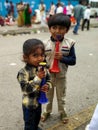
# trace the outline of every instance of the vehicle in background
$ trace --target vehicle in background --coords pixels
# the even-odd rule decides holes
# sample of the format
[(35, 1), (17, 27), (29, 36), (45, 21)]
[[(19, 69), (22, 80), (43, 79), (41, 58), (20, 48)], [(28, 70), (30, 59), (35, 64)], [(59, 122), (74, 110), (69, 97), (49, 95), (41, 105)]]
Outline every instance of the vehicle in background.
[(89, 0), (90, 7), (91, 11), (91, 17), (97, 17), (98, 15), (98, 0)]

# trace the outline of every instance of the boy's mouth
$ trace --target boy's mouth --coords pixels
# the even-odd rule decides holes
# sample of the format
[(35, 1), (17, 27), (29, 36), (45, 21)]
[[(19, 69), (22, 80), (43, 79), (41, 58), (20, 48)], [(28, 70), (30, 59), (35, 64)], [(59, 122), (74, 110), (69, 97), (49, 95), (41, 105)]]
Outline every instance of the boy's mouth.
[(55, 38), (53, 38), (57, 41), (62, 41), (63, 37), (63, 35), (59, 34), (55, 35)]
[(62, 35), (61, 34), (57, 34), (56, 37), (57, 40), (61, 40), (62, 39)]

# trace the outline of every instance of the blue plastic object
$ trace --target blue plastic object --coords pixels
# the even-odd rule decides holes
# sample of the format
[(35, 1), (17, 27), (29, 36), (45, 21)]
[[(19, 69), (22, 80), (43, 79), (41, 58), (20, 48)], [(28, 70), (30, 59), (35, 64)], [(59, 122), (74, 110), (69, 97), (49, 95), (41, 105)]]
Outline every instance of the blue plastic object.
[[(38, 102), (42, 104), (44, 104), (48, 102), (48, 100), (46, 96), (46, 93), (41, 91), (40, 93), (40, 97), (38, 98)], [(46, 79), (44, 78), (43, 77), (41, 84), (42, 87), (46, 82)]]
[[(40, 97), (38, 98), (38, 102), (42, 104), (44, 104), (48, 102), (48, 100), (46, 96), (46, 93), (42, 91), (40, 91)], [(38, 65), (40, 66), (43, 71), (45, 66), (46, 66), (46, 62), (42, 62)], [(46, 85), (46, 78), (43, 78), (40, 85), (42, 87), (45, 83)]]

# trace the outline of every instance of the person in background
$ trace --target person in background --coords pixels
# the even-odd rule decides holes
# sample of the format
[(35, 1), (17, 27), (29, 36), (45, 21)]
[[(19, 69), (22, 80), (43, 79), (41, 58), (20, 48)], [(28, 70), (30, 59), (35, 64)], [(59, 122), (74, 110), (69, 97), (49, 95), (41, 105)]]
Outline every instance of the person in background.
[(55, 14), (55, 11), (56, 7), (54, 3), (53, 2), (52, 0), (49, 13), (49, 17), (50, 17)]
[(0, 25), (3, 26), (5, 25), (5, 20), (1, 15), (0, 17)]
[(63, 7), (62, 3), (58, 2), (60, 3), (57, 3), (56, 11), (56, 15), (58, 13), (63, 13)]
[[(40, 130), (42, 129), (38, 127), (41, 115), (41, 105), (38, 101), (39, 95), (40, 97), (40, 92), (42, 91), (46, 93), (51, 87), (51, 83), (50, 76), (48, 70), (39, 69), (39, 66), (40, 62), (43, 62), (45, 58), (45, 50), (44, 45), (41, 40), (35, 39), (29, 39), (25, 41), (23, 45), (23, 61), (25, 62), (25, 66), (21, 69), (18, 71), (17, 78), (21, 88), (23, 96), (22, 99), (23, 118), (24, 120), (24, 130)], [(44, 78), (46, 79), (46, 83), (42, 86), (41, 85), (42, 79)]]
[(14, 5), (12, 1), (10, 1), (10, 6), (9, 15), (13, 17), (14, 20)]
[(39, 3), (39, 8), (41, 16), (41, 24), (43, 25), (46, 21), (46, 4), (45, 6), (44, 2), (41, 1), (40, 5)]
[(65, 14), (67, 14), (67, 10), (65, 4), (63, 7), (63, 14), (67, 15)]
[(31, 27), (31, 20), (32, 8), (31, 10), (30, 6), (28, 2), (25, 6), (24, 13), (24, 25), (27, 27)]
[(84, 12), (83, 22), (82, 23), (81, 29), (83, 32), (85, 25), (86, 23), (87, 25), (87, 30), (89, 30), (90, 26), (90, 16), (91, 12), (90, 9), (90, 5), (88, 5)]
[(5, 16), (8, 16), (10, 13), (10, 2), (7, 0), (6, 0), (4, 4), (6, 13)]
[[(41, 121), (43, 121), (43, 122), (48, 119), (49, 116), (51, 115), (53, 103), (54, 93), (54, 92), (56, 88), (56, 92), (58, 107), (58, 111), (60, 114), (60, 118), (63, 123), (68, 123), (68, 119), (66, 111), (66, 78), (68, 67), (70, 64), (71, 66), (76, 64), (76, 58), (74, 44), (75, 46), (75, 41), (69, 38), (65, 37), (65, 36), (68, 32), (70, 28), (71, 24), (70, 17), (62, 13), (59, 13), (54, 15), (49, 18), (48, 23), (49, 30), (51, 35), (49, 39), (45, 44), (45, 52), (47, 64), (48, 64), (51, 76), (52, 84), (53, 84), (52, 88), (47, 94), (48, 99), (49, 101), (46, 106), (44, 111), (41, 117)], [(60, 69), (61, 70), (57, 73), (51, 71), (51, 69), (54, 63), (54, 59), (55, 59), (58, 61), (58, 65)], [(57, 52), (55, 52), (55, 47), (58, 42), (59, 42), (59, 51)]]
[(37, 24), (41, 23), (41, 17), (40, 10), (38, 9), (33, 10), (35, 11), (35, 20), (33, 21), (36, 25)]
[(12, 26), (16, 24), (15, 20), (14, 20), (12, 15), (7, 15), (9, 16), (5, 17), (5, 25)]
[(83, 10), (82, 0), (80, 0), (78, 6), (77, 4), (74, 8), (74, 16), (76, 20), (76, 25), (75, 25), (73, 30), (73, 34), (77, 35), (78, 34), (78, 30), (80, 25), (80, 22), (83, 17), (84, 9)]
[(70, 18), (72, 16), (74, 7), (73, 6), (69, 1), (68, 4), (66, 7), (67, 13), (66, 13)]
[(20, 3), (16, 3), (18, 4), (16, 5), (18, 14), (17, 23), (18, 27), (20, 27), (24, 26), (24, 5), (22, 1)]

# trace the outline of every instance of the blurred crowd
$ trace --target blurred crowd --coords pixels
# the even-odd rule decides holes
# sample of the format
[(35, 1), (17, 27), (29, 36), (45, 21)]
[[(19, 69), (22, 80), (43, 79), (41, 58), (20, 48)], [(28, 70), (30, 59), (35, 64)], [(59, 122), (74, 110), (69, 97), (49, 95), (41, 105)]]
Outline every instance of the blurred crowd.
[[(10, 2), (7, 0), (5, 2), (6, 15), (5, 17), (1, 16), (0, 17), (0, 24), (1, 26), (5, 26), (6, 25), (11, 26), (16, 24), (18, 27), (27, 26), (25, 27), (30, 27), (33, 23), (36, 24), (43, 24), (47, 23), (48, 19), (53, 15), (57, 13), (64, 13), (64, 14), (69, 16), (72, 23), (75, 24), (76, 24), (76, 21), (74, 15), (74, 8), (75, 8), (69, 1), (67, 5), (63, 5), (65, 4), (61, 2), (59, 2), (56, 4), (55, 5), (52, 1), (50, 7), (48, 11), (46, 11), (46, 6), (44, 2), (40, 2), (40, 3), (37, 9), (33, 10), (30, 6), (29, 3), (25, 3), (21, 1), (20, 2), (16, 4), (16, 7), (11, 0)], [(15, 7), (17, 10), (17, 17), (14, 16), (15, 12)], [(86, 7), (86, 5), (84, 9), (85, 11)], [(83, 25), (84, 26), (85, 22)], [(82, 28), (83, 30), (83, 27)]]

